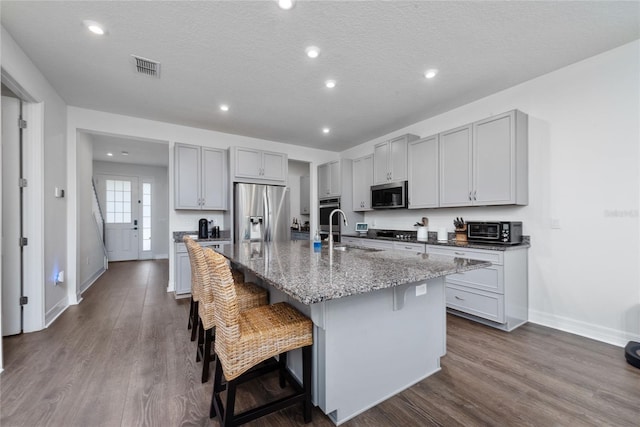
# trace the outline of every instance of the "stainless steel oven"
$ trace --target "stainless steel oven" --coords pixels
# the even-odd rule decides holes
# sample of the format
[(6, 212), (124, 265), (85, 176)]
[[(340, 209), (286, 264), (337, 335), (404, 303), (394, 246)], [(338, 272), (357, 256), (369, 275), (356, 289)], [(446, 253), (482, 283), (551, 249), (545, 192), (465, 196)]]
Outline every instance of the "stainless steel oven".
[[(329, 231), (329, 217), (332, 211), (340, 208), (340, 198), (329, 198), (319, 200), (319, 225), (321, 237), (323, 240), (328, 237)], [(332, 229), (334, 242), (340, 242), (340, 236), (341, 232), (340, 225), (341, 221), (340, 220), (341, 216), (337, 214), (333, 216), (332, 223), (333, 221)]]

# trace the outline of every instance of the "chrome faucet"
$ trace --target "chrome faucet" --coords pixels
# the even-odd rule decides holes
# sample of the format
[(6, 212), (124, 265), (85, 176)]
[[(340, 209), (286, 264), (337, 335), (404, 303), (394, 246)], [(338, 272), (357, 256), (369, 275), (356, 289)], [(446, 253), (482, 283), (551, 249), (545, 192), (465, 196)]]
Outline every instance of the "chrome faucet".
[(329, 248), (330, 252), (333, 251), (333, 239), (332, 226), (333, 222), (332, 219), (333, 215), (337, 212), (341, 213), (343, 217), (343, 222), (346, 228), (347, 225), (348, 227), (348, 222), (346, 216), (346, 214), (340, 209), (335, 209), (330, 213), (329, 218)]

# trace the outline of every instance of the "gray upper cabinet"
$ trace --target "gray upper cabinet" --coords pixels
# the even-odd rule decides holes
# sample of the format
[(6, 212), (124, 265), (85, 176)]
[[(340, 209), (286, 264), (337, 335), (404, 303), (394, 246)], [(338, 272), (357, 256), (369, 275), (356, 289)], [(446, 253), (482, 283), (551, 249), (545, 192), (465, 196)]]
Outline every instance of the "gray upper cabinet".
[(472, 174), (472, 125), (468, 125), (444, 132), (439, 135), (440, 147), (439, 145), (440, 165), (440, 207), (455, 206), (468, 206), (472, 204), (471, 196)]
[(527, 116), (520, 111), (515, 110), (440, 134), (440, 206), (503, 205), (515, 204), (524, 205), (528, 204), (527, 129)]
[(300, 176), (300, 214), (304, 214), (309, 215), (310, 213), (310, 176)]
[(318, 179), (318, 198), (337, 197), (341, 197), (341, 179), (340, 162), (338, 161), (331, 162), (319, 165), (317, 169)]
[(174, 166), (175, 186), (174, 205), (175, 209), (216, 210), (227, 210), (227, 154), (226, 150), (176, 143), (174, 149)]
[(526, 205), (528, 201), (528, 174), (527, 157), (528, 119), (525, 114), (516, 110), (473, 123), (474, 149), (473, 180), (474, 184), (472, 197), (474, 205), (500, 205), (511, 204)]
[(277, 153), (242, 147), (234, 147), (235, 158), (234, 167), (234, 177), (243, 180), (249, 179), (253, 182), (267, 181), (284, 183), (287, 177), (288, 163), (287, 155), (283, 153)]
[(374, 145), (374, 184), (382, 184), (394, 181), (402, 181), (407, 180), (407, 144), (420, 138), (415, 135), (408, 134)]
[(370, 188), (373, 183), (373, 155), (369, 155), (353, 160), (352, 180), (353, 186), (353, 211), (366, 211), (371, 210), (371, 199)]
[(408, 206), (410, 209), (423, 208), (433, 208), (439, 206), (439, 136), (435, 135), (408, 143), (408, 151), (409, 201)]

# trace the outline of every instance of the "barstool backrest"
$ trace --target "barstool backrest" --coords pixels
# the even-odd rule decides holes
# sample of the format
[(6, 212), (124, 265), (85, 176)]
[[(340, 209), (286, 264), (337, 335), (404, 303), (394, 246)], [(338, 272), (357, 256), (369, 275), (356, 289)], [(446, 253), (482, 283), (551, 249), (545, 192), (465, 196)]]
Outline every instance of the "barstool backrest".
[(196, 242), (188, 236), (184, 236), (183, 238), (189, 257), (191, 269), (192, 295), (194, 301), (199, 301), (203, 299), (204, 283), (209, 278), (205, 255), (204, 256), (203, 248)]
[(213, 288), (215, 312), (216, 334), (216, 352), (219, 347), (225, 347), (227, 343), (231, 343), (236, 341), (240, 338), (239, 313), (240, 313), (234, 281), (230, 268), (225, 257), (212, 250), (207, 250), (205, 253), (209, 267), (213, 274)]

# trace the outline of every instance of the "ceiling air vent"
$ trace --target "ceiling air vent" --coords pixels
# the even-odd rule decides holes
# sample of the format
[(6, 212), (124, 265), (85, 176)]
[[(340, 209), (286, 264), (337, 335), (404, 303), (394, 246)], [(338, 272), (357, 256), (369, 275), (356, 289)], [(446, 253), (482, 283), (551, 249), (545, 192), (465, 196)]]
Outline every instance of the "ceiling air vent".
[(160, 67), (160, 63), (156, 61), (138, 56), (134, 55), (131, 55), (135, 61), (136, 71), (139, 73), (144, 74), (148, 76), (159, 78)]

